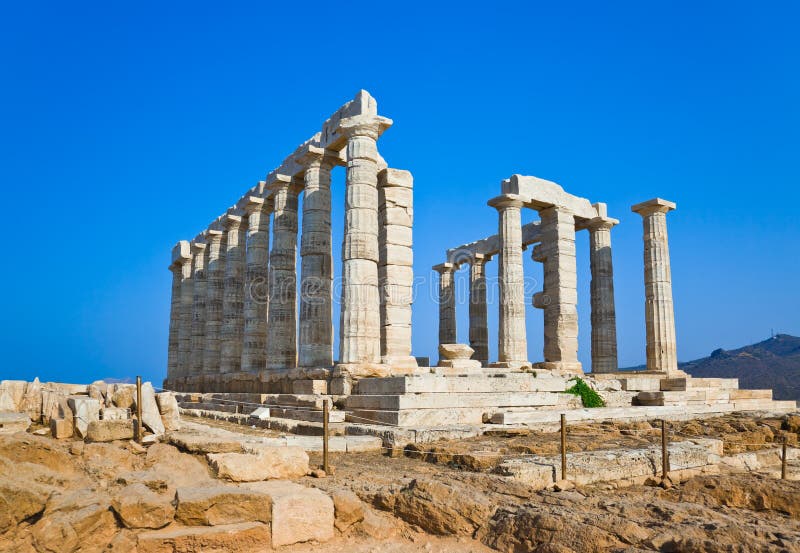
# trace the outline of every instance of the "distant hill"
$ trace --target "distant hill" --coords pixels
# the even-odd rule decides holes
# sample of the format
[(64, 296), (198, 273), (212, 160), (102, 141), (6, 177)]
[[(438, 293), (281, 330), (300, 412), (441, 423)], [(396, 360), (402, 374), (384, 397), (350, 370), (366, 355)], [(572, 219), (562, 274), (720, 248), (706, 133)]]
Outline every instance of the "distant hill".
[(779, 334), (774, 337), (755, 344), (732, 350), (716, 349), (707, 357), (687, 362), (679, 363), (680, 368), (695, 377), (738, 378), (741, 389), (773, 389), (773, 398), (784, 400), (800, 400), (800, 338), (785, 334)]

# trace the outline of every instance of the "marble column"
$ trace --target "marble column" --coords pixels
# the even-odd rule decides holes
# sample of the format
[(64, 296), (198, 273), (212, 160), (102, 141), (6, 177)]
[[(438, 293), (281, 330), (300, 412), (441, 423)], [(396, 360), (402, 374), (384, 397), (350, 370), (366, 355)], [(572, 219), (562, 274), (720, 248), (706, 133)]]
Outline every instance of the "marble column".
[(246, 267), (244, 294), (244, 334), (241, 367), (243, 372), (256, 373), (266, 368), (266, 347), (268, 296), (269, 289), (268, 282), (269, 220), (270, 215), (263, 198), (250, 196), (244, 208), (247, 214)]
[(269, 298), (266, 365), (269, 370), (281, 370), (295, 368), (297, 364), (297, 289), (296, 265), (298, 221), (298, 188), (289, 177), (281, 176), (272, 184), (274, 205), (273, 220), (273, 240), (269, 263)]
[(543, 284), (544, 334), (544, 362), (541, 366), (548, 369), (554, 369), (562, 372), (580, 374), (582, 370), (578, 357), (577, 273), (575, 239), (575, 219), (573, 214), (562, 208), (554, 206), (539, 210), (541, 218), (541, 243), (540, 254), (543, 261), (544, 280)]
[(646, 339), (647, 370), (662, 371), (669, 373), (678, 373), (674, 313), (666, 216), (668, 212), (675, 209), (675, 203), (656, 198), (633, 206), (632, 211), (641, 215), (643, 219), (644, 241), (644, 260)]
[(590, 260), (591, 282), (590, 286), (591, 306), (591, 343), (592, 373), (606, 373), (618, 371), (616, 322), (611, 243), (611, 228), (619, 222), (609, 218), (597, 218), (589, 221), (587, 225), (590, 237)]
[(380, 303), (381, 345), (381, 362), (395, 369), (412, 368), (417, 366), (416, 358), (412, 356), (412, 309), (414, 290), (413, 253), (413, 177), (409, 171), (387, 168), (379, 172), (378, 178), (379, 204), (379, 259), (378, 268)]
[(180, 325), (178, 335), (178, 361), (177, 372), (180, 377), (185, 377), (189, 375), (191, 344), (191, 325), (193, 284), (192, 279), (192, 266), (191, 255), (187, 258), (182, 258), (181, 267), (182, 280), (181, 285)]
[(451, 263), (447, 262), (432, 267), (439, 275), (439, 344), (453, 344), (457, 343), (456, 309), (455, 300), (455, 287), (454, 274), (456, 267)]
[(206, 235), (207, 246), (206, 316), (204, 346), (203, 375), (212, 375), (220, 372), (220, 339), (223, 311), (224, 279), (224, 248), (222, 231), (209, 229)]
[(184, 278), (183, 273), (183, 266), (186, 261), (186, 253), (185, 241), (181, 241), (176, 244), (172, 251), (172, 261), (168, 269), (172, 272), (172, 278), (168, 346), (167, 379), (173, 387), (175, 385), (172, 381), (178, 374), (178, 364), (180, 344), (181, 310), (181, 305), (182, 299), (181, 290)]
[(378, 229), (378, 165), (379, 157), (376, 141), (381, 131), (381, 119), (371, 116), (358, 116), (341, 120), (340, 129), (347, 139), (346, 154), (345, 226), (342, 253), (342, 297), (340, 331), (340, 364), (380, 363), (380, 304), (378, 288), (378, 262), (379, 258)]
[(190, 377), (195, 378), (203, 374), (206, 321), (206, 298), (207, 288), (206, 273), (207, 269), (206, 242), (193, 242), (191, 247), (193, 256), (192, 272), (193, 276), (193, 297), (191, 335)]
[(525, 315), (524, 282), (522, 251), (521, 209), (524, 203), (517, 195), (507, 194), (491, 199), (488, 204), (497, 209), (499, 214), (500, 255), (498, 268), (500, 297), (499, 315), (498, 358), (497, 366), (517, 368), (523, 366), (531, 366), (527, 359), (527, 345)]
[(324, 149), (311, 146), (298, 161), (305, 166), (301, 244), (300, 314), (298, 352), (298, 365), (302, 367), (331, 367), (333, 363), (332, 284), (333, 275), (332, 262), (331, 195), (330, 185), (333, 161), (325, 156)]
[(240, 372), (244, 329), (244, 280), (245, 264), (244, 251), (246, 230), (242, 225), (242, 218), (236, 215), (226, 214), (221, 221), (225, 232), (225, 262), (223, 308), (223, 320), (221, 330), (221, 348), (220, 372), (225, 373)]
[(488, 325), (486, 275), (486, 264), (487, 258), (482, 254), (474, 254), (470, 266), (469, 311), (469, 342), (474, 351), (471, 359), (480, 361), (484, 366), (488, 365), (489, 356), (488, 339)]

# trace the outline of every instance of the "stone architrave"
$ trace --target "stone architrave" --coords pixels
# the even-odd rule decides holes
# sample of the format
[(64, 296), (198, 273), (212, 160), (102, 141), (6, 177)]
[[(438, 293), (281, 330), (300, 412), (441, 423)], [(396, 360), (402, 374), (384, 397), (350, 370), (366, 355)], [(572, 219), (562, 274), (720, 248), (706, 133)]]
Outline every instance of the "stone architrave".
[(192, 242), (191, 248), (193, 255), (192, 271), (193, 275), (193, 301), (191, 334), (190, 377), (195, 378), (203, 374), (205, 348), (206, 314), (206, 304), (207, 284), (206, 273), (207, 269), (206, 242)]
[(644, 241), (644, 265), (647, 370), (678, 373), (675, 327), (666, 215), (670, 211), (675, 209), (676, 204), (659, 198), (633, 205), (631, 210), (641, 215), (643, 219)]
[(376, 141), (382, 131), (389, 123), (386, 119), (371, 115), (361, 115), (340, 120), (339, 129), (347, 138), (346, 154), (345, 227), (342, 254), (342, 268), (343, 276), (340, 333), (340, 364), (380, 363), (380, 303), (378, 281), (379, 241), (378, 208), (378, 163), (380, 158)]
[(244, 253), (246, 229), (242, 225), (242, 218), (236, 215), (226, 214), (221, 222), (226, 233), (225, 246), (225, 263), (223, 309), (223, 318), (221, 330), (220, 351), (220, 372), (225, 373), (239, 372), (241, 368), (242, 347), (244, 330), (244, 282), (245, 262)]
[(296, 290), (297, 280), (296, 267), (298, 220), (298, 196), (299, 188), (289, 177), (279, 176), (274, 183), (273, 240), (269, 263), (269, 298), (266, 365), (268, 370), (283, 370), (295, 368), (297, 363), (297, 305)]
[(333, 275), (332, 268), (331, 192), (330, 187), (333, 160), (325, 155), (325, 149), (309, 146), (298, 161), (305, 166), (303, 200), (303, 214), (300, 252), (301, 264), (298, 365), (302, 367), (331, 367), (333, 363), (332, 284)]
[(181, 268), (181, 290), (180, 313), (180, 323), (178, 333), (178, 343), (177, 376), (182, 377), (187, 376), (189, 372), (191, 348), (191, 328), (192, 306), (193, 287), (192, 274), (192, 260), (188, 242), (182, 241), (181, 246), (180, 264)]
[(455, 284), (454, 279), (455, 265), (452, 263), (446, 262), (432, 267), (439, 275), (439, 344), (452, 344), (457, 343), (456, 310), (455, 301)]
[(268, 281), (269, 223), (269, 211), (262, 198), (250, 196), (245, 206), (248, 224), (248, 232), (246, 248), (246, 269), (244, 293), (244, 334), (242, 356), (242, 371), (250, 373), (257, 373), (266, 368), (266, 346), (268, 297), (269, 285)]
[(540, 250), (544, 266), (543, 304), (544, 314), (544, 367), (570, 373), (582, 373), (581, 364), (578, 359), (577, 270), (575, 240), (575, 217), (571, 212), (557, 205), (539, 210), (542, 224), (542, 241)]
[(498, 348), (498, 366), (515, 368), (531, 365), (527, 359), (527, 344), (525, 315), (524, 278), (522, 258), (522, 238), (521, 209), (524, 203), (517, 195), (506, 194), (492, 199), (488, 203), (499, 212), (499, 221), (500, 255), (498, 272), (499, 278), (500, 302)]
[(203, 375), (209, 375), (219, 373), (220, 369), (220, 339), (222, 320), (224, 285), (224, 262), (223, 233), (215, 229), (209, 229), (206, 234), (207, 248), (206, 319), (204, 343), (204, 352)]
[(611, 242), (611, 228), (619, 222), (615, 219), (598, 217), (589, 221), (587, 225), (590, 237), (591, 303), (591, 352), (593, 373), (605, 373), (614, 372), (618, 369), (616, 323)]
[(487, 258), (482, 254), (473, 254), (470, 266), (469, 311), (469, 343), (474, 352), (471, 359), (480, 361), (483, 366), (487, 365), (489, 359), (488, 336), (487, 293), (486, 276), (486, 264)]
[(413, 294), (413, 240), (412, 235), (413, 213), (413, 177), (409, 171), (387, 168), (378, 173), (379, 211), (379, 258), (378, 269), (380, 300), (381, 346), (381, 362), (393, 367), (406, 368), (417, 366), (416, 358), (412, 356), (411, 325)]

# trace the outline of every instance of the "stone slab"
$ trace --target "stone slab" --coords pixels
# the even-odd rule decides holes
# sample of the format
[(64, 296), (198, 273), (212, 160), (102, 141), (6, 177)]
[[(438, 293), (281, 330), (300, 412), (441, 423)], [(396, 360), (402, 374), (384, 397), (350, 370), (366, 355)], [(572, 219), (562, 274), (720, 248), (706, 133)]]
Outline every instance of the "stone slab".
[(498, 393), (453, 393), (449, 394), (421, 393), (398, 395), (354, 395), (347, 398), (346, 403), (347, 409), (385, 410), (418, 409), (472, 408), (476, 407), (489, 408), (553, 406), (565, 403), (566, 399), (574, 397), (552, 392), (500, 392)]
[(511, 392), (533, 392), (542, 391), (563, 392), (567, 387), (567, 380), (563, 378), (545, 377), (536, 377), (528, 373), (500, 373), (494, 376), (488, 370), (486, 375), (448, 376), (443, 376), (431, 374), (383, 378), (364, 379), (359, 382), (358, 389), (358, 395), (387, 395), (413, 393), (484, 393)]
[(25, 413), (5, 412), (0, 412), (0, 434), (12, 434), (18, 432), (25, 432), (30, 427), (31, 423), (29, 416)]

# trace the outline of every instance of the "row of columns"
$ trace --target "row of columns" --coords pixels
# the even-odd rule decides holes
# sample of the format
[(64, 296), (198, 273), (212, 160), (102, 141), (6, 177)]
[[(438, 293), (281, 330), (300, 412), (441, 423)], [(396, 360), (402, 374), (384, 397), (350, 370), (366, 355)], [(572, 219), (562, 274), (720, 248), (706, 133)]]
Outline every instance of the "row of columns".
[[(551, 205), (538, 210), (541, 218), (541, 238), (531, 254), (534, 260), (543, 264), (544, 279), (542, 291), (534, 294), (533, 305), (544, 310), (544, 361), (539, 367), (573, 373), (582, 372), (578, 356), (577, 278), (575, 241), (576, 217), (566, 209)], [(677, 371), (673, 306), (665, 214), (675, 206), (670, 202), (656, 199), (634, 206), (633, 210), (642, 215), (644, 227), (647, 347), (647, 370), (671, 372)], [(525, 203), (518, 196), (507, 194), (489, 201), (489, 205), (497, 209), (499, 220), (499, 325), (497, 367), (528, 367), (522, 252), (521, 210)], [(618, 367), (615, 304), (610, 230), (619, 222), (603, 216), (577, 223), (579, 229), (589, 230), (591, 285), (591, 356), (593, 373), (616, 372)], [(472, 358), (488, 364), (488, 354), (485, 265), (489, 257), (474, 253), (467, 261), (470, 265), (469, 322), (469, 342), (475, 353)], [(440, 321), (439, 343), (457, 342), (454, 271), (459, 267), (453, 263), (444, 263), (433, 267), (439, 274)]]
[[(180, 243), (172, 265), (173, 276), (168, 363), (169, 376), (180, 376), (290, 369), (296, 367), (327, 368), (333, 366), (333, 276), (330, 175), (339, 158), (320, 147), (310, 146), (296, 159), (303, 167), (302, 177), (275, 176), (267, 199), (249, 196), (241, 209), (221, 217), (218, 228), (207, 229), (204, 242)], [(377, 364), (389, 358), (412, 362), (410, 316), (413, 273), (411, 266), (411, 220), (398, 222), (379, 198), (379, 176), (381, 188), (401, 189), (410, 213), (412, 179), (409, 172), (380, 168), (376, 141), (383, 121), (372, 117), (353, 117), (339, 125), (346, 138), (345, 230), (342, 251), (342, 302), (340, 328), (340, 364)], [(301, 264), (299, 310), (297, 292), (298, 208), (300, 191), (303, 195), (303, 225), (300, 245)], [(385, 291), (390, 288), (404, 291), (401, 300)], [(398, 194), (382, 191), (382, 196), (393, 198)], [(272, 240), (270, 246), (270, 214), (272, 218)], [(400, 235), (405, 243), (396, 245)]]

